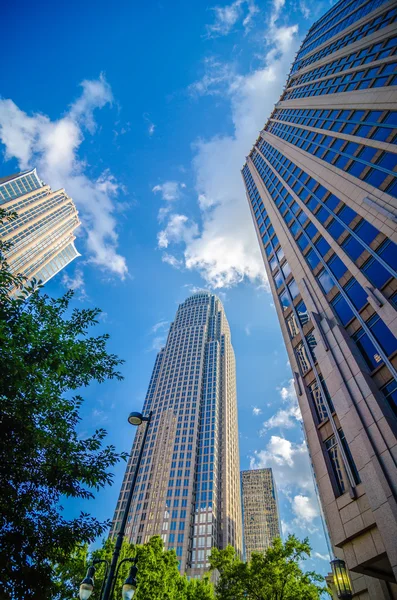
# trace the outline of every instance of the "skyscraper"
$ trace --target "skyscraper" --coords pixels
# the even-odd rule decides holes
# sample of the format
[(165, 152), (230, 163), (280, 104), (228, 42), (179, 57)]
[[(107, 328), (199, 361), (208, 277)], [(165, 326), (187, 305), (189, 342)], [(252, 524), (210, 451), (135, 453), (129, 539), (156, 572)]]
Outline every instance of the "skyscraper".
[(245, 559), (249, 562), (253, 551), (263, 553), (271, 545), (274, 538), (281, 536), (281, 532), (278, 507), (277, 492), (272, 470), (271, 468), (264, 468), (244, 471), (241, 474), (243, 509), (243, 527), (244, 539)]
[(46, 282), (79, 255), (74, 245), (75, 238), (73, 231), (80, 224), (76, 208), (72, 200), (63, 189), (53, 192), (50, 187), (42, 182), (36, 172), (36, 168), (0, 179), (0, 208), (17, 213), (18, 217), (14, 220), (4, 223), (0, 228), (0, 236), (3, 241), (10, 241), (12, 246), (6, 257), (12, 273), (17, 274), (22, 274), (30, 280), (34, 278), (42, 283)]
[[(179, 306), (175, 319), (170, 328), (166, 344), (157, 356), (144, 405), (144, 412), (154, 411), (152, 418), (128, 521), (127, 536), (134, 543), (144, 543), (153, 535), (161, 535), (167, 548), (174, 548), (179, 559), (181, 572), (197, 578), (208, 569), (208, 556), (213, 546), (222, 548), (231, 543), (240, 554), (242, 550), (242, 528), (235, 367), (235, 361), (228, 322), (221, 301), (211, 293), (201, 292), (190, 297)], [(116, 533), (121, 521), (128, 491), (139, 453), (143, 432), (137, 431), (113, 520), (112, 534)]]
[(397, 59), (397, 5), (391, 1), (341, 0), (310, 28), (294, 61), (283, 93), (241, 170), (254, 223), (295, 380), (295, 384), (325, 516), (336, 556), (347, 561), (357, 599), (397, 597), (397, 468), (397, 279)]

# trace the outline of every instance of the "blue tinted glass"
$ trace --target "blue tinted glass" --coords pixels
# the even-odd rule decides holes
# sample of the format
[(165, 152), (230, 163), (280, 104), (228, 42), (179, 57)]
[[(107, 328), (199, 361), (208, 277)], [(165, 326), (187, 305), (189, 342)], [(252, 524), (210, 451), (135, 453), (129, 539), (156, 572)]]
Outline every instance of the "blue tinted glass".
[(310, 250), (306, 257), (307, 262), (309, 263), (313, 270), (319, 263), (319, 259), (317, 255), (314, 251), (315, 250)]
[(370, 281), (374, 285), (379, 289), (390, 279), (391, 275), (375, 258), (371, 258), (370, 260), (366, 262), (362, 269)]
[(287, 278), (290, 273), (291, 273), (291, 269), (288, 263), (289, 262), (285, 262), (282, 266), (281, 268), (285, 278)]
[(333, 279), (327, 271), (323, 270), (317, 277), (324, 292), (327, 293), (331, 290), (335, 283)]
[(393, 171), (395, 167), (397, 164), (397, 154), (396, 154), (389, 152), (385, 152), (381, 158), (380, 161), (377, 161), (377, 164), (381, 165), (382, 167), (387, 169), (391, 171)]
[(296, 233), (300, 230), (300, 226), (298, 222), (294, 221), (290, 228), (290, 230), (295, 237)]
[(299, 290), (295, 280), (292, 280), (288, 285), (291, 295), (293, 299), (299, 294)]
[(300, 322), (302, 326), (306, 324), (309, 320), (308, 312), (304, 302), (302, 300), (296, 307), (296, 309), (298, 316)]
[(308, 234), (309, 238), (313, 239), (317, 232), (317, 229), (314, 224), (310, 222), (308, 226), (305, 229), (306, 233)]
[(305, 212), (303, 211), (299, 214), (298, 219), (301, 224), (304, 224), (307, 218), (307, 216)]
[(297, 242), (302, 251), (305, 249), (308, 243), (308, 241), (305, 235), (301, 235), (298, 239)]
[(364, 248), (360, 242), (359, 242), (354, 238), (350, 235), (342, 244), (342, 246), (345, 251), (349, 256), (351, 259), (355, 260), (359, 257), (364, 250)]
[(375, 155), (378, 151), (378, 149), (373, 147), (365, 146), (359, 155), (359, 158), (365, 161), (370, 163)]
[(395, 270), (397, 270), (397, 246), (392, 241), (388, 240), (377, 252), (383, 259), (386, 262)]
[(332, 302), (333, 307), (336, 313), (339, 317), (343, 325), (345, 325), (352, 319), (354, 315), (346, 300), (341, 296), (343, 295), (339, 294)]
[(367, 294), (361, 286), (356, 280), (352, 279), (344, 288), (348, 296), (357, 310), (361, 310), (367, 303)]
[(376, 228), (367, 221), (363, 219), (355, 229), (355, 231), (359, 237), (369, 245), (375, 238), (379, 232)]
[(330, 248), (330, 246), (326, 240), (322, 237), (321, 237), (316, 241), (315, 245), (322, 256), (323, 256), (327, 253)]
[(366, 333), (361, 330), (352, 338), (356, 341), (356, 344), (364, 358), (371, 370), (372, 370), (378, 366), (383, 362), (378, 352)]
[(290, 299), (288, 294), (285, 290), (280, 294), (279, 299), (280, 297), (280, 302), (284, 310), (285, 311), (290, 305), (291, 304)]
[(275, 257), (273, 256), (270, 260), (270, 265), (272, 272), (277, 266), (277, 262)]
[(274, 280), (275, 282), (276, 288), (279, 288), (283, 283), (283, 279), (281, 274), (279, 270), (274, 276)]
[(328, 262), (328, 264), (332, 272), (335, 276), (338, 280), (339, 279), (346, 273), (347, 269), (347, 268), (342, 261), (337, 255), (334, 255)]
[(334, 239), (338, 239), (340, 236), (345, 230), (344, 226), (334, 219), (334, 221), (333, 219), (329, 225), (328, 223), (327, 229)]
[(332, 210), (334, 210), (338, 205), (340, 201), (337, 197), (332, 194), (325, 200), (325, 204)]
[(352, 176), (358, 177), (360, 176), (365, 166), (364, 164), (358, 161), (353, 161), (351, 165), (349, 166), (348, 171)]
[(281, 262), (281, 261), (284, 257), (284, 252), (281, 246), (276, 252), (276, 254), (278, 258), (279, 262)]
[(369, 171), (369, 172), (365, 178), (365, 181), (371, 185), (378, 188), (382, 184), (384, 180), (387, 176), (387, 173), (374, 168)]
[(394, 379), (381, 389), (382, 390), (385, 396), (395, 413), (397, 414), (397, 383)]
[(324, 223), (327, 219), (329, 216), (329, 212), (323, 207), (321, 207), (319, 211), (315, 215), (318, 220), (322, 223)]
[(397, 340), (390, 330), (385, 324), (381, 318), (374, 316), (368, 321), (368, 325), (376, 339), (388, 357), (397, 349)]
[(345, 224), (348, 224), (356, 217), (357, 213), (349, 207), (345, 205), (342, 209), (343, 210), (339, 211), (338, 216)]
[(265, 251), (267, 256), (269, 256), (271, 254), (272, 250), (272, 248), (270, 244), (269, 245), (265, 247)]

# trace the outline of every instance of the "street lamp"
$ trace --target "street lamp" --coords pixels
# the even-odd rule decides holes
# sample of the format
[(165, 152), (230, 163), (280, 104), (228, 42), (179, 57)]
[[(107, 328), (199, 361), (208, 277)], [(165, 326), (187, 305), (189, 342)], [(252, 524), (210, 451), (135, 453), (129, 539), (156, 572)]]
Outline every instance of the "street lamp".
[[(102, 563), (106, 564), (105, 575), (105, 579), (107, 574), (109, 564), (107, 560), (101, 559), (95, 559), (92, 565), (88, 568), (86, 576), (83, 580), (80, 585), (79, 592), (79, 600), (88, 600), (93, 592), (94, 586), (95, 565)], [(104, 582), (102, 585), (100, 597), (102, 593)]]
[[(132, 425), (139, 426), (146, 421), (146, 425), (136, 466), (121, 524), (118, 532), (109, 572), (103, 593), (102, 600), (111, 600), (117, 565), (122, 545), (132, 500), (144, 449), (152, 415), (152, 410), (147, 417), (138, 412), (131, 412), (128, 418), (128, 422)], [(123, 600), (129, 600), (133, 597), (135, 590), (133, 587), (136, 583), (134, 572), (136, 576), (136, 566), (131, 567), (130, 574), (123, 586)]]
[(83, 580), (80, 585), (79, 592), (79, 600), (88, 600), (92, 593), (94, 588), (94, 580), (95, 568), (94, 566), (90, 566), (87, 571), (86, 576)]
[(334, 584), (336, 588), (338, 598), (341, 600), (352, 600), (352, 590), (349, 577), (347, 570), (346, 565), (344, 561), (340, 559), (335, 559), (331, 561), (331, 566), (333, 574), (333, 578)]

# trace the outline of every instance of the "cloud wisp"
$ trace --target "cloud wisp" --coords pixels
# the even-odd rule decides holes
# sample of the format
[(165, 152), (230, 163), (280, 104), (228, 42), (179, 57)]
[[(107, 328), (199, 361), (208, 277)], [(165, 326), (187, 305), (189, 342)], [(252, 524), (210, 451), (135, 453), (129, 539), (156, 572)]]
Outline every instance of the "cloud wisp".
[(103, 171), (98, 178), (94, 179), (87, 174), (87, 165), (79, 156), (79, 149), (84, 140), (84, 132), (94, 136), (97, 129), (94, 114), (97, 109), (101, 109), (112, 103), (113, 98), (111, 88), (102, 74), (97, 80), (86, 80), (81, 83), (82, 93), (69, 107), (65, 114), (57, 120), (52, 120), (47, 116), (40, 114), (29, 115), (21, 109), (10, 99), (0, 99), (0, 139), (5, 147), (5, 160), (16, 159), (21, 170), (36, 166), (41, 178), (55, 190), (63, 187), (73, 199), (78, 209), (86, 238), (88, 261), (102, 269), (123, 279), (127, 274), (128, 270), (125, 258), (117, 252), (118, 243), (117, 224), (114, 215), (117, 208), (117, 198), (123, 188), (108, 170)]
[(253, 0), (236, 0), (229, 5), (221, 6), (216, 6), (210, 9), (214, 12), (214, 21), (206, 26), (206, 35), (208, 38), (212, 38), (229, 35), (237, 23), (241, 21), (246, 34), (250, 29), (254, 15), (260, 11)]
[(301, 414), (296, 395), (294, 385), (294, 380), (290, 379), (287, 386), (283, 386), (279, 391), (281, 401), (283, 405), (278, 411), (263, 423), (262, 435), (264, 435), (268, 430), (276, 428), (285, 429), (290, 429), (296, 426), (302, 419)]
[[(276, 27), (283, 0), (276, 0), (268, 20), (268, 27), (266, 35), (266, 52), (263, 56), (261, 68), (240, 75), (233, 64), (223, 62), (213, 57), (207, 58), (204, 65), (205, 71), (203, 78), (193, 83), (188, 91), (197, 98), (206, 95), (221, 96), (229, 103), (233, 132), (229, 135), (216, 135), (209, 139), (195, 140), (193, 166), (196, 182), (197, 201), (200, 219), (194, 224), (188, 219), (190, 235), (186, 235), (186, 230), (180, 226), (179, 237), (174, 235), (173, 244), (184, 243), (183, 253), (178, 248), (176, 259), (183, 262), (187, 269), (198, 271), (207, 284), (213, 289), (232, 287), (245, 279), (257, 284), (266, 285), (266, 276), (246, 198), (240, 172), (244, 159), (278, 98), (297, 47), (297, 25)], [(238, 17), (242, 3), (236, 2), (223, 8), (229, 12), (216, 12), (218, 21), (228, 25), (220, 31), (227, 32)], [(174, 215), (170, 214), (171, 227)], [(172, 240), (168, 238), (167, 248)]]

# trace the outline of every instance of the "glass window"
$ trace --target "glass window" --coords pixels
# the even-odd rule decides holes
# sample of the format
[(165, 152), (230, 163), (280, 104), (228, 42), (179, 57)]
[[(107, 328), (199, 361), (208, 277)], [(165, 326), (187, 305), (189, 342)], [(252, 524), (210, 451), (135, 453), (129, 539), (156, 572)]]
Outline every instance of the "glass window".
[(397, 381), (393, 379), (381, 389), (383, 393), (389, 404), (396, 415), (397, 417)]
[(309, 238), (313, 239), (317, 232), (318, 231), (314, 224), (311, 221), (305, 229), (306, 232), (309, 237)]
[(353, 237), (354, 236), (349, 235), (342, 244), (343, 248), (350, 258), (355, 261), (362, 253), (364, 250), (364, 248), (360, 242)]
[(280, 271), (277, 271), (273, 278), (274, 278), (275, 285), (277, 289), (283, 284), (283, 279)]
[(303, 375), (311, 369), (311, 367), (309, 359), (305, 348), (302, 341), (301, 341), (295, 349), (295, 352), (298, 364), (302, 375)]
[(322, 237), (321, 237), (316, 241), (315, 245), (322, 256), (326, 256), (325, 255), (328, 251), (330, 248), (330, 246), (326, 240)]
[(376, 228), (367, 221), (363, 219), (358, 225), (355, 229), (356, 234), (365, 242), (369, 245), (375, 239), (379, 232)]
[(275, 257), (276, 256), (272, 256), (270, 260), (270, 267), (272, 271), (277, 267), (277, 261)]
[(306, 254), (305, 258), (313, 270), (319, 264), (320, 260), (316, 252), (312, 249)]
[(344, 433), (342, 429), (339, 429), (338, 431), (342, 444), (346, 456), (349, 464), (349, 466), (352, 472), (355, 483), (358, 484), (361, 482), (360, 478), (355, 464), (349, 447), (345, 438), (345, 437)]
[(351, 279), (344, 288), (345, 291), (355, 307), (360, 311), (367, 303), (367, 294), (361, 286), (355, 279)]
[(338, 279), (339, 279), (347, 272), (347, 268), (340, 258), (335, 254), (329, 260), (327, 264), (328, 264), (334, 276)]
[(368, 336), (366, 332), (365, 333), (362, 327), (352, 336), (364, 359), (371, 370), (375, 369), (378, 366), (383, 363), (383, 361), (377, 350)]
[(295, 299), (299, 294), (299, 290), (295, 280), (292, 280), (288, 285), (289, 290), (293, 299)]
[(284, 290), (280, 295), (279, 297), (281, 305), (284, 311), (287, 310), (291, 303), (289, 296), (286, 290)]
[(282, 266), (281, 268), (285, 278), (287, 278), (290, 273), (291, 273), (291, 269), (288, 263), (289, 262), (285, 262)]
[(282, 248), (280, 247), (276, 252), (279, 262), (281, 262), (281, 261), (284, 257), (284, 252)]
[(371, 257), (362, 267), (363, 272), (364, 272), (369, 280), (373, 285), (379, 289), (381, 289), (386, 282), (390, 279), (391, 275), (375, 258)]
[(376, 251), (383, 259), (387, 263), (395, 270), (397, 270), (397, 246), (392, 241), (388, 240)]
[(302, 234), (298, 239), (297, 242), (302, 251), (305, 249), (308, 243), (308, 241), (306, 235)]
[(331, 303), (336, 313), (340, 319), (343, 325), (346, 326), (349, 321), (355, 316), (344, 297), (339, 293), (332, 301)]
[(319, 422), (321, 422), (328, 418), (328, 416), (323, 398), (320, 390), (318, 386), (316, 381), (308, 386), (309, 393), (315, 409)]
[(339, 211), (338, 216), (344, 223), (348, 225), (357, 215), (357, 213), (349, 207), (345, 205), (342, 209), (342, 210)]
[(287, 320), (287, 324), (291, 338), (292, 338), (297, 335), (298, 335), (299, 331), (294, 313), (291, 313)]
[(318, 274), (317, 278), (323, 290), (326, 294), (332, 289), (335, 284), (335, 283), (333, 279), (328, 272), (324, 269)]
[(344, 226), (334, 219), (328, 224), (327, 229), (334, 239), (337, 240), (340, 236), (345, 230)]
[(300, 322), (303, 327), (309, 320), (309, 317), (307, 309), (303, 300), (296, 305), (296, 308), (297, 314)]
[(316, 339), (315, 338), (313, 332), (311, 332), (305, 336), (312, 355), (313, 359), (316, 360), (315, 352), (314, 350), (317, 345)]
[(375, 313), (367, 322), (368, 326), (371, 330), (374, 336), (384, 351), (387, 356), (389, 356), (394, 353), (397, 349), (397, 341), (395, 337), (390, 330), (379, 316)]
[(336, 442), (336, 438), (333, 434), (331, 437), (327, 439), (324, 443), (335, 479), (339, 493), (341, 494), (345, 493), (346, 489), (346, 476), (343, 467), (342, 456), (341, 458), (340, 450)]

